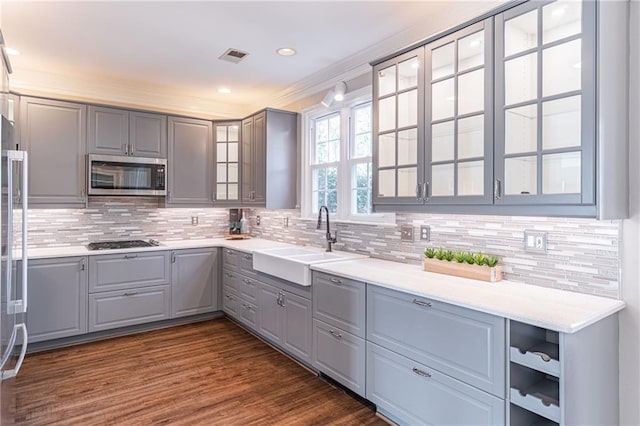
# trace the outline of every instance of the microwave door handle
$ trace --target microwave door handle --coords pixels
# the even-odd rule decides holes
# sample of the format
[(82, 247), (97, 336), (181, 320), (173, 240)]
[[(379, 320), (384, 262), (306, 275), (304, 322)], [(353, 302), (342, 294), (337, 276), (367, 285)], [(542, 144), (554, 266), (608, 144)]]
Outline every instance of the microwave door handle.
[[(0, 380), (3, 380), (15, 377), (18, 373), (23, 363), (26, 354), (28, 343), (28, 335), (26, 325), (23, 323), (14, 325), (14, 336), (16, 335), (19, 329), (21, 329), (23, 338), (22, 343), (21, 352), (18, 360), (14, 368), (10, 370), (0, 372)], [(11, 352), (13, 352), (13, 347), (15, 344), (15, 337), (12, 339), (13, 343), (11, 346)]]

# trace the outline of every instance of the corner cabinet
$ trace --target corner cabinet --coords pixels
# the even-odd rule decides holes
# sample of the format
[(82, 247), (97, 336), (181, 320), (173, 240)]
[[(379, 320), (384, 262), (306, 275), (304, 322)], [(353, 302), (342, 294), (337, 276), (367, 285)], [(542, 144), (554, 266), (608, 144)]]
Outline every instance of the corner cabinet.
[(455, 29), (432, 37), (397, 55), (373, 63), (374, 133), (374, 210), (382, 212), (404, 210), (426, 212), (594, 217), (602, 219), (622, 218), (628, 216), (627, 185), (627, 148), (625, 86), (627, 75), (625, 6), (616, 2), (531, 1), (512, 6), (506, 5)]
[(168, 190), (166, 198), (167, 204), (184, 205), (197, 205), (210, 206), (213, 202), (213, 149), (212, 126), (211, 121), (178, 117), (169, 117), (168, 122)]
[(86, 126), (87, 106), (79, 104), (28, 97), (20, 97), (20, 149), (27, 151), (29, 160), (28, 180), (29, 186), (29, 205), (44, 207), (84, 207), (86, 200)]
[(242, 119), (241, 141), (241, 193), (242, 205), (271, 208), (295, 208), (296, 198), (297, 146), (297, 114), (285, 111), (267, 109), (243, 120)]

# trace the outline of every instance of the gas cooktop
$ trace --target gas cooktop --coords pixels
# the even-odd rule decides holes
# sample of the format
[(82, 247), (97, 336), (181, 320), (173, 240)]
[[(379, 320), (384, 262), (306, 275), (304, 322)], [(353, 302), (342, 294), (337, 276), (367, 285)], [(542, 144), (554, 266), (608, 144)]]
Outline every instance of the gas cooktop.
[(159, 242), (155, 240), (143, 241), (145, 240), (126, 240), (124, 241), (108, 241), (89, 243), (87, 247), (90, 250), (104, 250), (115, 249), (134, 248), (138, 248), (151, 247), (159, 245)]

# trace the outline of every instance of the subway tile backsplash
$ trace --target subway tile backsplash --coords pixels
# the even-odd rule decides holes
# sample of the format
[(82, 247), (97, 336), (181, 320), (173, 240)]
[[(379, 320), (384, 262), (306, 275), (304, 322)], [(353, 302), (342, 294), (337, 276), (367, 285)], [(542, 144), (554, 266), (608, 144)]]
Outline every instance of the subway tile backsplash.
[[(620, 298), (620, 221), (600, 221), (589, 219), (421, 214), (402, 214), (396, 216), (396, 226), (343, 223), (332, 223), (332, 228), (338, 231), (338, 242), (333, 246), (337, 249), (367, 254), (372, 257), (399, 262), (419, 264), (426, 247), (443, 247), (454, 250), (471, 250), (498, 255), (501, 259), (506, 279), (541, 286), (552, 287), (615, 298)], [(228, 226), (228, 210), (219, 208), (166, 208), (153, 197), (91, 197), (87, 209), (33, 209), (29, 211), (29, 248), (83, 245), (93, 241), (142, 238), (169, 239), (194, 239), (223, 236)], [(299, 210), (274, 210), (247, 210), (251, 234), (256, 237), (303, 245), (324, 247), (324, 230), (316, 230), (316, 220), (301, 219)], [(524, 229), (548, 232), (548, 253), (524, 252)], [(405, 242), (400, 239), (401, 224), (413, 224), (416, 242)], [(431, 242), (419, 241), (419, 226), (423, 224), (431, 226)], [(191, 225), (191, 216), (199, 216), (199, 225)], [(261, 216), (261, 225), (256, 225), (256, 215)]]

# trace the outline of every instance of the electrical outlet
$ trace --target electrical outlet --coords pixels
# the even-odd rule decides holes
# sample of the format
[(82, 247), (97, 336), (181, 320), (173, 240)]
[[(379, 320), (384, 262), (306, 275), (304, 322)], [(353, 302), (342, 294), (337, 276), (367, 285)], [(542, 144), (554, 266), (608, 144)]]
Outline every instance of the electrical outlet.
[(402, 225), (401, 228), (401, 239), (402, 241), (413, 242), (414, 240), (414, 229), (412, 225)]
[(430, 226), (426, 225), (421, 225), (420, 228), (420, 240), (426, 241), (430, 241), (430, 235), (431, 231), (430, 230)]
[(261, 223), (261, 217), (262, 216), (258, 215), (256, 217), (256, 224), (258, 227)]
[(199, 221), (199, 217), (197, 216), (191, 216), (191, 224), (194, 225), (198, 225)]
[(539, 231), (530, 231), (524, 230), (524, 245), (525, 251), (542, 252), (547, 253), (547, 233)]

